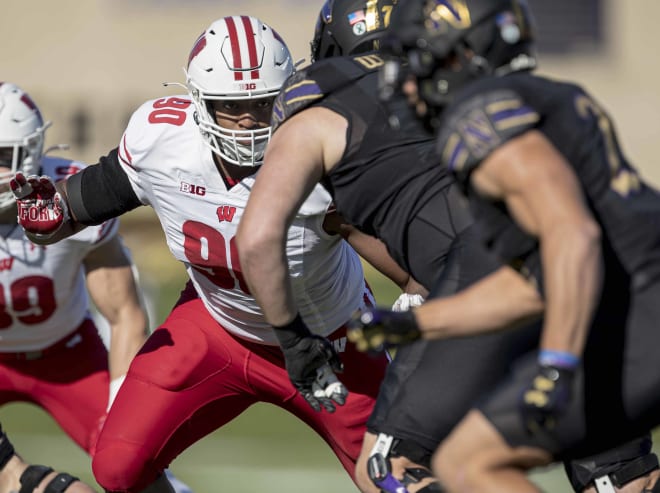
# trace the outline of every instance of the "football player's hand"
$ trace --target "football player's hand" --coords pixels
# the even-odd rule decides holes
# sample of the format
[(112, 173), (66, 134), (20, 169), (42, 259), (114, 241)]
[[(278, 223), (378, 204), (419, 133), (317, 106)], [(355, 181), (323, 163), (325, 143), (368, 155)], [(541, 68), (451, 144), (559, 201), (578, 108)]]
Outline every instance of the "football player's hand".
[(18, 222), (27, 232), (37, 236), (47, 238), (55, 234), (68, 218), (68, 211), (66, 203), (57, 191), (51, 178), (47, 176), (41, 176), (31, 175), (26, 177), (19, 171), (10, 182), (11, 189), (16, 199), (18, 214)]
[(335, 373), (343, 371), (343, 366), (331, 342), (325, 338), (317, 335), (310, 334), (289, 347), (282, 347), (289, 377), (295, 387), (315, 411), (325, 410), (331, 413), (335, 411), (337, 405), (344, 405), (348, 394), (346, 387), (340, 382)]
[(412, 294), (403, 292), (397, 299), (394, 303), (391, 309), (396, 312), (400, 312), (407, 311), (413, 307), (420, 306), (424, 301), (424, 297), (419, 294)]
[(349, 322), (347, 334), (349, 340), (355, 344), (358, 350), (364, 352), (368, 351), (377, 352), (414, 341), (420, 338), (421, 334), (413, 313), (409, 311), (401, 312), (391, 311), (379, 308), (370, 308), (359, 313)]
[(529, 434), (533, 434), (541, 430), (550, 431), (555, 427), (559, 418), (566, 410), (570, 402), (575, 370), (570, 368), (564, 368), (548, 365), (539, 364), (538, 369), (531, 381), (522, 391), (520, 403), (520, 409), (524, 425)]

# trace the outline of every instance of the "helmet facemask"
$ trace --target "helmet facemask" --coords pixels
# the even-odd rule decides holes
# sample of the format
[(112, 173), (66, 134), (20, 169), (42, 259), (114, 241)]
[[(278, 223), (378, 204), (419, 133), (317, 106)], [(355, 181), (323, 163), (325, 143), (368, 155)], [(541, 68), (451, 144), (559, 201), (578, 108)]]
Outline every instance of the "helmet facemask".
[(269, 97), (273, 101), (284, 82), (294, 71), (292, 59), (288, 49), (279, 35), (272, 29), (255, 18), (246, 16), (224, 17), (213, 23), (198, 39), (190, 55), (186, 76), (186, 84), (195, 108), (195, 120), (207, 146), (224, 161), (233, 165), (252, 167), (262, 164), (264, 152), (271, 135), (271, 126), (248, 129), (236, 129), (220, 126), (216, 120), (213, 103), (220, 101), (262, 101)]
[[(227, 98), (201, 94), (197, 91), (190, 91), (195, 109), (195, 120), (204, 138), (204, 142), (211, 150), (222, 158), (225, 162), (240, 166), (258, 166), (262, 164), (264, 153), (271, 136), (271, 126), (260, 128), (238, 130), (221, 126), (216, 120), (213, 105), (213, 101), (235, 101), (239, 98)], [(259, 100), (268, 97), (274, 100), (274, 95), (260, 97)], [(254, 100), (258, 98), (254, 97), (247, 99)]]

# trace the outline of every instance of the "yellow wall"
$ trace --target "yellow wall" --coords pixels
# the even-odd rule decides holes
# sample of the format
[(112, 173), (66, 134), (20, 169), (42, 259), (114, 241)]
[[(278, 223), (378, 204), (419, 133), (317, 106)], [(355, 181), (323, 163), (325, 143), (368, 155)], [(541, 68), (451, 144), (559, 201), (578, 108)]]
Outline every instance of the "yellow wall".
[[(72, 156), (95, 162), (97, 157), (116, 145), (129, 113), (144, 100), (178, 92), (178, 88), (162, 88), (163, 81), (183, 81), (183, 69), (192, 43), (212, 20), (227, 15), (245, 13), (258, 16), (271, 25), (288, 41), (295, 58), (309, 57), (308, 45), (322, 0), (260, 0), (2, 0), (0, 19), (0, 80), (10, 80), (25, 88), (42, 108), (44, 115), (55, 123), (49, 133), (48, 144), (71, 141), (68, 122), (78, 105), (88, 105), (93, 111), (93, 122), (90, 129), (93, 145), (85, 152), (72, 147)], [(660, 183), (660, 167), (656, 163), (660, 139), (660, 61), (656, 52), (659, 43), (657, 21), (660, 17), (660, 3), (656, 0), (608, 1), (606, 11), (608, 48), (596, 56), (557, 59), (541, 58), (542, 72), (555, 76), (572, 78), (586, 85), (616, 119), (623, 146), (635, 164), (654, 182)]]

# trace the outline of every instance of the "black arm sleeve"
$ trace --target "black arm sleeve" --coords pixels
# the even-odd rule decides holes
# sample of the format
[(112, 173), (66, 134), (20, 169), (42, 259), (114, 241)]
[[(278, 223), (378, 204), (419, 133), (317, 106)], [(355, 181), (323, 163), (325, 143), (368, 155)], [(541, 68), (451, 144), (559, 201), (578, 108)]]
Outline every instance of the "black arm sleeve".
[(126, 174), (121, 168), (121, 164), (118, 159), (118, 151), (115, 147), (107, 156), (101, 158), (98, 164), (90, 166), (67, 179), (66, 189), (70, 211), (79, 223), (86, 225), (96, 225), (134, 209), (142, 204), (134, 192)]

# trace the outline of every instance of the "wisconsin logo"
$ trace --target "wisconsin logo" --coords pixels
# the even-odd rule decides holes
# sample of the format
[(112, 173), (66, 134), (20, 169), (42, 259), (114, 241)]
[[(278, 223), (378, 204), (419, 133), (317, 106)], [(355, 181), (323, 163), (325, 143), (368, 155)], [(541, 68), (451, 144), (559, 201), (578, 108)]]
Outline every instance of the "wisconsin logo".
[(12, 257), (8, 257), (10, 258), (5, 258), (0, 260), (0, 272), (11, 270), (13, 263), (14, 258)]
[(230, 222), (232, 221), (236, 211), (236, 207), (232, 206), (223, 205), (223, 206), (218, 207), (216, 212), (219, 222)]

